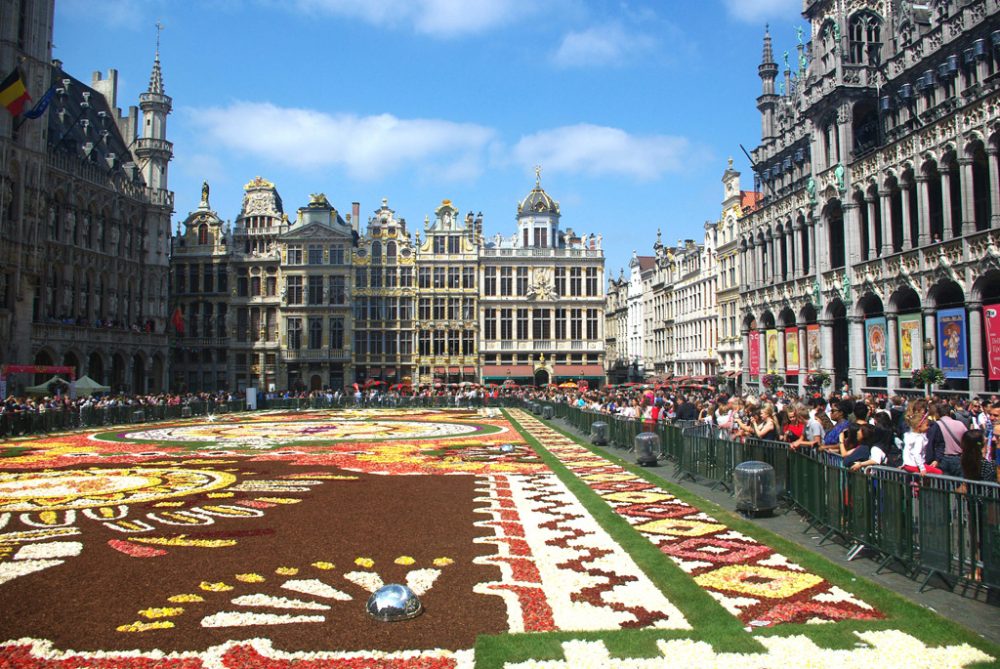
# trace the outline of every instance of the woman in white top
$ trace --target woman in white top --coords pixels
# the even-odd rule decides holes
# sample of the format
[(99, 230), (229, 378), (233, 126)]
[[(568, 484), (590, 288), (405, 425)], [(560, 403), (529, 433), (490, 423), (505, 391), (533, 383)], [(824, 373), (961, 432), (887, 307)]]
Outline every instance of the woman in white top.
[(902, 458), (903, 462), (902, 468), (906, 471), (914, 473), (923, 473), (942, 474), (941, 470), (925, 464), (925, 457), (928, 440), (926, 435), (929, 425), (926, 399), (916, 399), (908, 403), (905, 419), (910, 428), (903, 436)]

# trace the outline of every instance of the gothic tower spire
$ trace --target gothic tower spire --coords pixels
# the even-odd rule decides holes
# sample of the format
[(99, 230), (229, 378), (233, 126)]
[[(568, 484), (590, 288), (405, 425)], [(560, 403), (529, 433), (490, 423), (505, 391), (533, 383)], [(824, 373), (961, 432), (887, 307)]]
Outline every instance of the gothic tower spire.
[(759, 75), (762, 81), (762, 93), (758, 100), (757, 105), (762, 115), (762, 138), (767, 138), (773, 136), (774, 126), (774, 114), (777, 101), (775, 94), (775, 82), (778, 72), (778, 65), (774, 60), (771, 37), (769, 31), (769, 26), (765, 26), (762, 61), (758, 68)]

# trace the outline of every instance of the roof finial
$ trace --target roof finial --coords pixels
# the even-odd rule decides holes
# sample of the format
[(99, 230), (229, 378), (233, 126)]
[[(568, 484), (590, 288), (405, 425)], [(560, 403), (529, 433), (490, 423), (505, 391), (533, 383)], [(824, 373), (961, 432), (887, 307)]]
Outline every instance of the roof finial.
[(540, 187), (540, 176), (542, 169), (540, 165), (535, 165), (534, 169), (536, 176), (536, 188)]
[(162, 95), (164, 91), (161, 68), (160, 67), (159, 49), (160, 45), (160, 35), (165, 26), (161, 22), (157, 21), (155, 25), (157, 31), (156, 38), (156, 51), (149, 86), (149, 92)]

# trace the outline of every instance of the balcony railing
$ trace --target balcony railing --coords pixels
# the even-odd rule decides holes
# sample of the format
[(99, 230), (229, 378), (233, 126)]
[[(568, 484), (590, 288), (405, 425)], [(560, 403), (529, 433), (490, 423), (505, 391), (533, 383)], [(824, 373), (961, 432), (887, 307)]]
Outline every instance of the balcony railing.
[(327, 361), (342, 362), (349, 361), (351, 357), (349, 349), (338, 349), (322, 348), (320, 349), (301, 349), (295, 350), (289, 349), (282, 352), (282, 356), (284, 360), (289, 362), (312, 361)]

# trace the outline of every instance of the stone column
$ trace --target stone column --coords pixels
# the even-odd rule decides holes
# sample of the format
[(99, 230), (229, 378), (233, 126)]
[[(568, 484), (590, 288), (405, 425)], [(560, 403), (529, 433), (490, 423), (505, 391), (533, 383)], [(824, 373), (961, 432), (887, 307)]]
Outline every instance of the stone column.
[(804, 390), (806, 377), (808, 374), (808, 356), (806, 330), (807, 324), (802, 322), (797, 325), (798, 329), (797, 334), (798, 341), (799, 359), (798, 391), (800, 398)]
[(949, 172), (941, 170), (940, 174), (942, 198), (942, 236), (941, 240), (943, 241), (952, 237), (952, 227), (953, 223), (952, 218), (951, 185), (951, 176)]
[(959, 159), (961, 189), (962, 227), (962, 234), (967, 235), (973, 233), (975, 228), (974, 191), (973, 168), (973, 159), (966, 157)]
[(902, 191), (902, 206), (903, 232), (902, 249), (904, 252), (909, 250), (913, 247), (911, 232), (911, 217), (917, 214), (910, 210), (910, 198), (909, 193), (911, 189), (915, 187), (915, 184), (908, 184)]
[(879, 189), (879, 197), (881, 212), (882, 246), (881, 255), (884, 257), (889, 255), (893, 252), (892, 233), (892, 220), (891, 191)]
[[(925, 341), (936, 342), (936, 309), (932, 306), (924, 306), (922, 310), (924, 318), (924, 333)], [(924, 364), (937, 366), (936, 353), (936, 345), (935, 349), (929, 353), (926, 351), (922, 351), (923, 359)]]
[(868, 251), (868, 256), (869, 260), (877, 258), (880, 254), (880, 250), (877, 244), (877, 237), (876, 232), (877, 228), (876, 205), (876, 199), (874, 195), (866, 194), (865, 199), (868, 215), (868, 234), (869, 238)]
[(900, 385), (900, 375), (898, 353), (898, 331), (897, 314), (893, 312), (886, 312), (887, 324), (887, 345), (886, 349), (888, 365), (888, 371), (887, 390), (889, 394), (898, 389)]
[(817, 241), (816, 222), (814, 218), (806, 222), (809, 242), (810, 260), (810, 268), (813, 273), (819, 275), (819, 270), (818, 261), (821, 255), (817, 246)]
[(991, 212), (991, 219), (990, 226), (995, 227), (1000, 226), (1000, 184), (998, 184), (998, 178), (1000, 178), (1000, 160), (998, 160), (998, 149), (991, 144), (986, 150), (988, 158)]
[(859, 393), (866, 383), (865, 349), (864, 344), (864, 319), (856, 316), (848, 317), (849, 325), (849, 374), (852, 393)]
[(849, 267), (860, 262), (862, 257), (861, 248), (862, 239), (860, 234), (859, 225), (858, 205), (852, 200), (842, 204), (844, 233), (844, 243), (845, 267)]
[(980, 394), (985, 392), (985, 378), (983, 362), (982, 331), (982, 303), (969, 301), (966, 304), (967, 308), (969, 353), (969, 388), (972, 395)]
[[(822, 356), (821, 369), (833, 378), (834, 371), (833, 366), (833, 324), (831, 319), (819, 319), (820, 331), (821, 354)], [(834, 389), (838, 388), (835, 384)]]
[(800, 247), (799, 242), (803, 227), (798, 221), (792, 224), (790, 239), (790, 252), (794, 269), (793, 278), (804, 277), (804, 264)]
[(776, 249), (777, 245), (775, 242), (774, 234), (768, 229), (767, 234), (767, 283), (776, 283), (778, 274), (778, 261)]
[(930, 208), (928, 183), (929, 179), (926, 175), (921, 174), (916, 177), (916, 187), (918, 191), (918, 209), (917, 213), (918, 231), (917, 244), (922, 247), (930, 242)]

